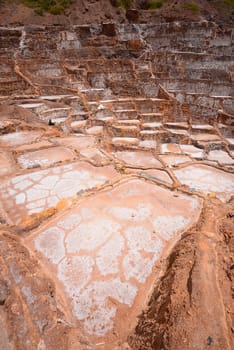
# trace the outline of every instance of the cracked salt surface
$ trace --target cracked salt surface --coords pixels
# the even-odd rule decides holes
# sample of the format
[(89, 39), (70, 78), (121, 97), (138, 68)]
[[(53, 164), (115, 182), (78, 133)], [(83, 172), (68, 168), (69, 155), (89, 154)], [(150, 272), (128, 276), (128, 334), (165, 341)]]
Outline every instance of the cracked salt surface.
[(38, 138), (42, 136), (42, 132), (32, 131), (20, 131), (18, 132), (17, 132), (6, 134), (0, 136), (0, 144), (3, 146), (9, 147), (18, 146), (24, 144), (28, 144), (34, 141)]
[[(56, 227), (52, 227), (41, 233), (41, 234), (35, 242), (35, 246), (37, 250), (45, 254), (52, 263), (57, 263), (63, 258), (65, 254), (65, 250), (63, 242), (64, 238), (64, 234), (62, 230)], [(50, 244), (48, 246), (48, 242), (49, 240)]]
[[(76, 195), (80, 191), (90, 189), (95, 186), (103, 184), (112, 178), (117, 174), (112, 166), (98, 168), (86, 163), (81, 162), (75, 164), (56, 167), (49, 170), (44, 170), (19, 176), (2, 182), (0, 186), (1, 191), (0, 196), (3, 200), (3, 205), (5, 209), (9, 209), (9, 217), (16, 223), (19, 223), (22, 218), (27, 215), (40, 212), (50, 207), (56, 206), (60, 200)], [(9, 204), (9, 199), (12, 199), (16, 207), (10, 209)], [(15, 210), (17, 207), (18, 217), (15, 217)]]
[(174, 217), (168, 216), (164, 215), (166, 216), (158, 216), (155, 220), (154, 218), (153, 224), (155, 231), (161, 236), (165, 238), (163, 239), (168, 239), (172, 238), (175, 233), (179, 230), (183, 230), (184, 227), (189, 223), (189, 219), (184, 217), (185, 216), (178, 216)]
[(23, 169), (27, 169), (39, 166), (49, 166), (54, 164), (58, 162), (61, 162), (67, 160), (72, 160), (74, 157), (74, 153), (70, 150), (63, 147), (53, 147), (53, 148), (35, 151), (33, 152), (29, 152), (18, 157), (17, 161)]
[[(110, 220), (102, 218), (98, 218), (89, 223), (82, 223), (78, 226), (71, 232), (66, 240), (66, 245), (68, 253), (78, 253), (79, 251), (86, 250), (91, 251), (99, 247), (106, 242), (109, 237), (118, 233), (120, 228), (118, 224)], [(74, 242), (79, 242), (79, 245), (74, 245)]]
[(136, 209), (125, 207), (114, 207), (109, 210), (110, 213), (115, 217), (119, 219), (127, 220), (136, 221), (138, 222), (148, 218), (150, 216), (151, 212), (151, 206), (146, 203), (141, 203), (139, 204), (138, 204)]
[(129, 321), (134, 322), (138, 312), (136, 305), (140, 305), (139, 299), (147, 299), (147, 291), (153, 283), (153, 269), (170, 240), (178, 239), (180, 234), (197, 220), (200, 213), (202, 201), (198, 198), (181, 194), (175, 197), (171, 191), (140, 180), (131, 180), (110, 190), (104, 191), (84, 200), (77, 206), (53, 221), (52, 225), (47, 224), (44, 230), (40, 229), (28, 240), (41, 255), (48, 267), (49, 271), (55, 267), (57, 272), (57, 281), (63, 284), (65, 293), (71, 300), (67, 306), (71, 311), (75, 319), (79, 321), (84, 332), (96, 337), (102, 337), (114, 328), (118, 331), (121, 327), (118, 314), (127, 314)]
[(215, 192), (218, 198), (223, 201), (228, 201), (234, 193), (234, 175), (212, 167), (204, 165), (190, 165), (183, 168), (174, 171), (175, 175), (181, 183), (186, 185), (196, 190), (207, 194), (211, 192)]
[(214, 151), (210, 151), (208, 155), (208, 159), (211, 160), (219, 162), (221, 164), (230, 164), (234, 165), (234, 160), (225, 152), (221, 150), (212, 150)]
[(161, 167), (161, 163), (151, 154), (149, 152), (137, 151), (133, 152), (129, 151), (119, 151), (112, 154), (116, 157), (116, 158), (132, 166), (137, 167)]

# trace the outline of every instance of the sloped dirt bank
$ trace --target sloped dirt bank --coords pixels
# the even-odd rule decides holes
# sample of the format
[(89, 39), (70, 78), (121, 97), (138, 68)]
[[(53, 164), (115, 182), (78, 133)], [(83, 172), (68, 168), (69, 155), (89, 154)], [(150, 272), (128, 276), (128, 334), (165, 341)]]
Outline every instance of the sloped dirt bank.
[(64, 320), (64, 316), (59, 307), (57, 298), (53, 282), (45, 276), (37, 262), (30, 256), (26, 248), (21, 244), (20, 239), (9, 233), (3, 231), (0, 235), (0, 321), (1, 328), (0, 335), (0, 346), (2, 350), (29, 349), (67, 349), (71, 346), (68, 341), (70, 329)]
[(233, 349), (233, 323), (234, 319), (233, 300), (233, 268), (234, 236), (233, 207), (230, 202), (225, 210), (218, 203), (207, 203), (203, 213), (203, 218), (196, 230), (186, 233), (174, 248), (167, 261), (166, 271), (164, 275), (156, 286), (147, 309), (139, 318), (139, 322), (134, 333), (129, 338), (129, 343), (133, 349), (177, 350), (186, 349), (213, 349), (218, 350)]

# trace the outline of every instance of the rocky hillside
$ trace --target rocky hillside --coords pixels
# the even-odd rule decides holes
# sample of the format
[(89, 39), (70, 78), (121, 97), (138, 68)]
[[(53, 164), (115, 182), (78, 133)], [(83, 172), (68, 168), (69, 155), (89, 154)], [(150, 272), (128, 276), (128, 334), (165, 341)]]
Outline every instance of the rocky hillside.
[(82, 0), (58, 0), (54, 1), (48, 0), (14, 0), (10, 2), (4, 0), (0, 0), (0, 24), (48, 24), (87, 24), (105, 22), (109, 21), (114, 22), (125, 22), (129, 20), (142, 23), (143, 22), (181, 19), (188, 20), (209, 19), (207, 20), (223, 21), (226, 23), (234, 23), (234, 0), (162, 0), (158, 1), (152, 0), (92, 0), (88, 1)]

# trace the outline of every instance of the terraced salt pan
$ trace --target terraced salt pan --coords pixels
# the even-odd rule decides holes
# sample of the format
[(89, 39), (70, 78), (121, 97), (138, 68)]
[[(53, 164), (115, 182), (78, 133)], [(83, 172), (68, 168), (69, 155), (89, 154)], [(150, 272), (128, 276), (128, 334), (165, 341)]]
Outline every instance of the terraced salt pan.
[(182, 163), (190, 162), (191, 160), (188, 156), (184, 155), (163, 155), (159, 156), (160, 159), (161, 160), (169, 166), (173, 166), (178, 165)]
[(219, 199), (223, 201), (228, 201), (234, 193), (234, 175), (212, 167), (204, 165), (190, 165), (180, 169), (174, 171), (175, 175), (181, 183), (186, 185), (195, 190), (207, 194), (213, 191)]
[(86, 130), (87, 134), (94, 135), (101, 135), (103, 132), (103, 126), (94, 126), (92, 127), (91, 127), (87, 129)]
[(91, 136), (70, 136), (72, 137), (54, 138), (52, 140), (53, 143), (73, 148), (74, 149), (81, 150), (85, 149), (89, 147), (94, 147), (96, 142), (95, 137)]
[(227, 138), (226, 141), (227, 139), (228, 143), (231, 143), (229, 144), (234, 145), (234, 138)]
[(193, 158), (200, 159), (204, 158), (203, 157), (203, 150), (199, 148), (192, 145), (180, 145), (180, 146), (182, 153), (183, 153), (187, 154)]
[(13, 161), (10, 155), (4, 152), (1, 152), (0, 155), (0, 176), (4, 176), (9, 174), (13, 172), (14, 168), (13, 165)]
[(38, 213), (50, 207), (55, 207), (60, 200), (76, 195), (80, 191), (89, 189), (97, 185), (101, 185), (116, 176), (117, 174), (113, 167), (110, 166), (98, 168), (83, 162), (73, 164), (55, 167), (47, 170), (43, 170), (19, 176), (14, 177), (0, 184), (0, 198), (3, 202), (3, 206), (11, 222), (18, 225), (22, 218), (30, 214)]
[(71, 128), (74, 130), (79, 130), (81, 128), (86, 126), (87, 122), (86, 120), (78, 120), (80, 121), (75, 121), (71, 123)]
[(192, 130), (200, 130), (209, 131), (213, 131), (214, 129), (214, 127), (208, 124), (196, 124), (191, 126)]
[(151, 153), (142, 151), (121, 151), (123, 152), (119, 151), (112, 154), (120, 160), (131, 166), (138, 167), (146, 167), (144, 168), (151, 167), (159, 167), (163, 166), (161, 164)]
[(214, 151), (210, 151), (208, 155), (208, 159), (211, 160), (216, 161), (221, 164), (229, 164), (234, 165), (234, 159), (233, 159), (229, 156), (227, 152), (220, 150), (212, 150)]
[(180, 146), (178, 144), (166, 143), (167, 144), (163, 144), (162, 143), (161, 148), (162, 153), (175, 153), (179, 154), (181, 153)]
[(101, 151), (96, 148), (88, 148), (80, 151), (80, 155), (97, 164), (108, 164), (109, 162), (109, 161), (105, 155)]
[(155, 150), (157, 145), (156, 141), (152, 140), (143, 140), (139, 142), (139, 147), (145, 149), (151, 149)]
[(206, 142), (211, 141), (215, 141), (220, 140), (220, 137), (218, 135), (214, 134), (198, 133), (200, 134), (195, 134), (191, 135), (191, 139), (195, 141), (204, 141)]
[(156, 169), (149, 169), (151, 170), (146, 170), (139, 172), (138, 173), (138, 174), (147, 178), (151, 180), (158, 180), (164, 182), (168, 184), (172, 184), (172, 180), (168, 174), (164, 171)]
[(154, 267), (165, 250), (178, 236), (198, 219), (201, 208), (201, 200), (195, 197), (181, 194), (177, 194), (152, 184), (139, 180), (131, 180), (111, 190), (105, 191), (84, 200), (77, 206), (37, 231), (28, 239), (28, 243), (40, 256), (41, 260), (52, 274), (56, 271), (55, 281), (63, 286), (67, 309), (71, 312), (72, 321), (78, 321), (82, 331), (89, 334), (91, 340), (108, 335), (105, 339), (106, 349), (112, 349), (111, 340), (113, 328), (120, 337), (129, 332), (137, 316), (146, 302), (149, 293), (156, 277)]
[(40, 166), (49, 166), (54, 164), (58, 162), (62, 162), (67, 160), (71, 160), (75, 158), (75, 155), (71, 150), (64, 147), (54, 147), (52, 148), (40, 150), (33, 152), (29, 152), (20, 156), (19, 156), (17, 160), (21, 167), (21, 168), (26, 169), (35, 167)]
[(115, 146), (137, 146), (139, 144), (139, 140), (137, 138), (125, 137), (116, 137), (112, 139), (112, 144)]
[(41, 150), (39, 149), (53, 147), (53, 144), (47, 140), (43, 140), (41, 141), (30, 144), (23, 145), (16, 147), (15, 151), (16, 150), (18, 152), (23, 152)]
[(181, 129), (171, 129), (167, 128), (166, 130), (173, 134), (180, 135), (190, 136), (189, 135), (189, 134), (187, 130)]
[(21, 132), (17, 132), (1, 135), (0, 138), (0, 146), (5, 147), (14, 147), (19, 146), (24, 144), (28, 144), (35, 141), (42, 136), (42, 132), (38, 131), (19, 131)]

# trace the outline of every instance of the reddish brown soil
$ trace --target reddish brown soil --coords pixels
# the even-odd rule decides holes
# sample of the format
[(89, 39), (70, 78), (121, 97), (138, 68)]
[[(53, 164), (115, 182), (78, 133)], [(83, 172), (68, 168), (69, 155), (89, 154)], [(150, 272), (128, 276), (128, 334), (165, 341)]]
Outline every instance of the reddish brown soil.
[(184, 235), (180, 241), (174, 248), (166, 263), (164, 275), (156, 286), (147, 310), (140, 315), (138, 324), (134, 332), (128, 339), (133, 349), (178, 350), (183, 348), (187, 350), (213, 349), (218, 350), (233, 349), (233, 323), (234, 319), (233, 298), (234, 280), (233, 282), (234, 240), (233, 202), (225, 209), (218, 203), (207, 203), (203, 212), (202, 218), (198, 226)]
[(0, 275), (0, 298), (1, 322), (3, 323), (2, 332), (8, 333), (2, 335), (3, 342), (2, 349), (36, 349), (37, 344), (41, 344), (40, 349), (58, 349), (68, 349), (68, 342), (69, 334), (67, 325), (63, 321), (63, 315), (59, 308), (53, 282), (46, 277), (35, 260), (31, 258), (28, 251), (21, 243), (19, 239), (9, 233), (1, 232), (0, 241), (1, 260)]

